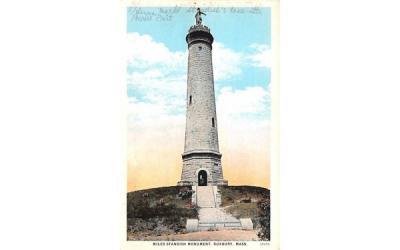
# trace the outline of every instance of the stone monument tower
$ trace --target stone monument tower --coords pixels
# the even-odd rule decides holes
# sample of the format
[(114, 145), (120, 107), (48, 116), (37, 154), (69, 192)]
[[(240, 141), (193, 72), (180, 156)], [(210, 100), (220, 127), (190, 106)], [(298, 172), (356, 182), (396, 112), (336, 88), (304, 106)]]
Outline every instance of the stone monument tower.
[(188, 45), (188, 64), (187, 87), (186, 120), (185, 140), (184, 151), (182, 155), (183, 165), (181, 179), (177, 185), (192, 185), (196, 186), (219, 185), (227, 185), (228, 183), (223, 179), (223, 175), (221, 163), (221, 154), (219, 150), (216, 109), (212, 60), (212, 49), (213, 37), (208, 27), (203, 25), (201, 17), (203, 13), (198, 9), (196, 15), (196, 24), (190, 28), (186, 37), (186, 41)]

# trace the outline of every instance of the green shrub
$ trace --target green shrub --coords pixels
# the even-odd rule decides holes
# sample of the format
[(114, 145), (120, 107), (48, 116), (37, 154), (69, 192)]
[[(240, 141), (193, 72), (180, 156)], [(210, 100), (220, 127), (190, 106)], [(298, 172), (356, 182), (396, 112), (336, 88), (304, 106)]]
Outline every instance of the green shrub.
[(132, 233), (139, 232), (144, 232), (153, 233), (157, 231), (158, 233), (163, 232), (176, 233), (184, 230), (186, 225), (186, 218), (198, 218), (198, 211), (190, 206), (191, 200), (191, 187), (184, 188), (175, 186), (173, 187), (167, 187), (143, 190), (131, 192), (127, 194), (127, 230)]
[(259, 210), (260, 216), (259, 222), (261, 226), (261, 229), (258, 233), (259, 238), (262, 240), (270, 240), (270, 200), (268, 199), (265, 199), (258, 201), (257, 206)]

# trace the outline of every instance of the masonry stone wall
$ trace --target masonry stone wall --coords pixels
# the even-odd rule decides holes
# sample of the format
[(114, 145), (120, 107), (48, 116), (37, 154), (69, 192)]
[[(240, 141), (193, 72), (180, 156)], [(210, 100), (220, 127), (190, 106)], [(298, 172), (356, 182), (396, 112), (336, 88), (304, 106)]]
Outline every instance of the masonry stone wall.
[(214, 85), (212, 63), (211, 46), (204, 42), (192, 44), (189, 48), (188, 65), (187, 94), (187, 108), (186, 123), (185, 146), (184, 152), (188, 152), (194, 150), (202, 150), (219, 152), (217, 125)]
[(191, 183), (191, 185), (198, 185), (198, 170), (206, 170), (207, 174), (207, 179), (208, 185), (220, 185), (223, 181), (223, 175), (222, 171), (221, 160), (215, 157), (211, 157), (193, 156), (183, 160), (182, 179)]
[(218, 132), (215, 98), (214, 81), (212, 59), (212, 44), (213, 38), (207, 27), (200, 25), (191, 27), (187, 39), (189, 52), (188, 57), (187, 91), (186, 114), (186, 122), (184, 152), (182, 156), (183, 160), (183, 165), (180, 185), (186, 184), (197, 185), (198, 179), (197, 173), (199, 169), (205, 169), (208, 173), (207, 175), (208, 185), (224, 184), (221, 162), (221, 154), (219, 153)]

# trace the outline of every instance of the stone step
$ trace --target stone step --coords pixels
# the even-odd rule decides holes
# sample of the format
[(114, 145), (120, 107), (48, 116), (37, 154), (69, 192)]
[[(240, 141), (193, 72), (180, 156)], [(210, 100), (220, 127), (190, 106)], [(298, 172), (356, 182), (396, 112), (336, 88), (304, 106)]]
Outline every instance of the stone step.
[(240, 222), (239, 220), (230, 214), (226, 213), (223, 209), (219, 208), (200, 208), (199, 211), (199, 222), (202, 223), (236, 223)]
[(218, 225), (222, 225), (226, 227), (241, 227), (241, 223), (239, 222), (231, 222), (233, 223), (225, 222), (218, 222), (216, 223), (198, 223), (199, 227), (211, 227), (215, 226), (214, 227)]
[(245, 218), (237, 219), (232, 215), (228, 213), (222, 208), (217, 205), (217, 200), (221, 198), (219, 197), (217, 187), (213, 186), (196, 186), (195, 198), (197, 202), (197, 206), (199, 207), (198, 214), (198, 219), (188, 219), (186, 227), (189, 232), (197, 231), (218, 230), (234, 230), (236, 229), (253, 230), (253, 224), (250, 218)]
[(197, 206), (201, 208), (209, 208), (214, 207), (216, 206), (215, 201), (214, 195), (213, 186), (197, 186), (197, 192), (196, 196), (197, 198)]
[(244, 219), (240, 219), (240, 221), (236, 222), (220, 222), (216, 221), (212, 222), (211, 221), (206, 223), (200, 222), (196, 219), (188, 219), (187, 221), (186, 228), (188, 232), (200, 231), (217, 230), (234, 230), (238, 229), (245, 230), (253, 230), (253, 224), (250, 218), (242, 218)]
[(242, 229), (242, 226), (240, 222), (228, 223), (216, 222), (218, 223), (199, 223), (198, 225), (198, 229), (199, 231), (218, 230), (227, 230)]

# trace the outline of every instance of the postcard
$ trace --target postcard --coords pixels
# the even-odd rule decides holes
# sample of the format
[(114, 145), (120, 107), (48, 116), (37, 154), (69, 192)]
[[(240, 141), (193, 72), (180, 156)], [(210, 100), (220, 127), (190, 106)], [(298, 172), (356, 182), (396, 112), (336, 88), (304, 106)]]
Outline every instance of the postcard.
[(126, 17), (127, 144), (126, 149), (127, 162), (126, 191), (124, 195), (123, 238), (124, 249), (143, 249), (178, 248), (182, 249), (219, 248), (242, 248), (279, 249), (279, 79), (279, 1), (198, 1), (194, 2), (182, 1), (134, 1), (126, 3), (124, 10)]

